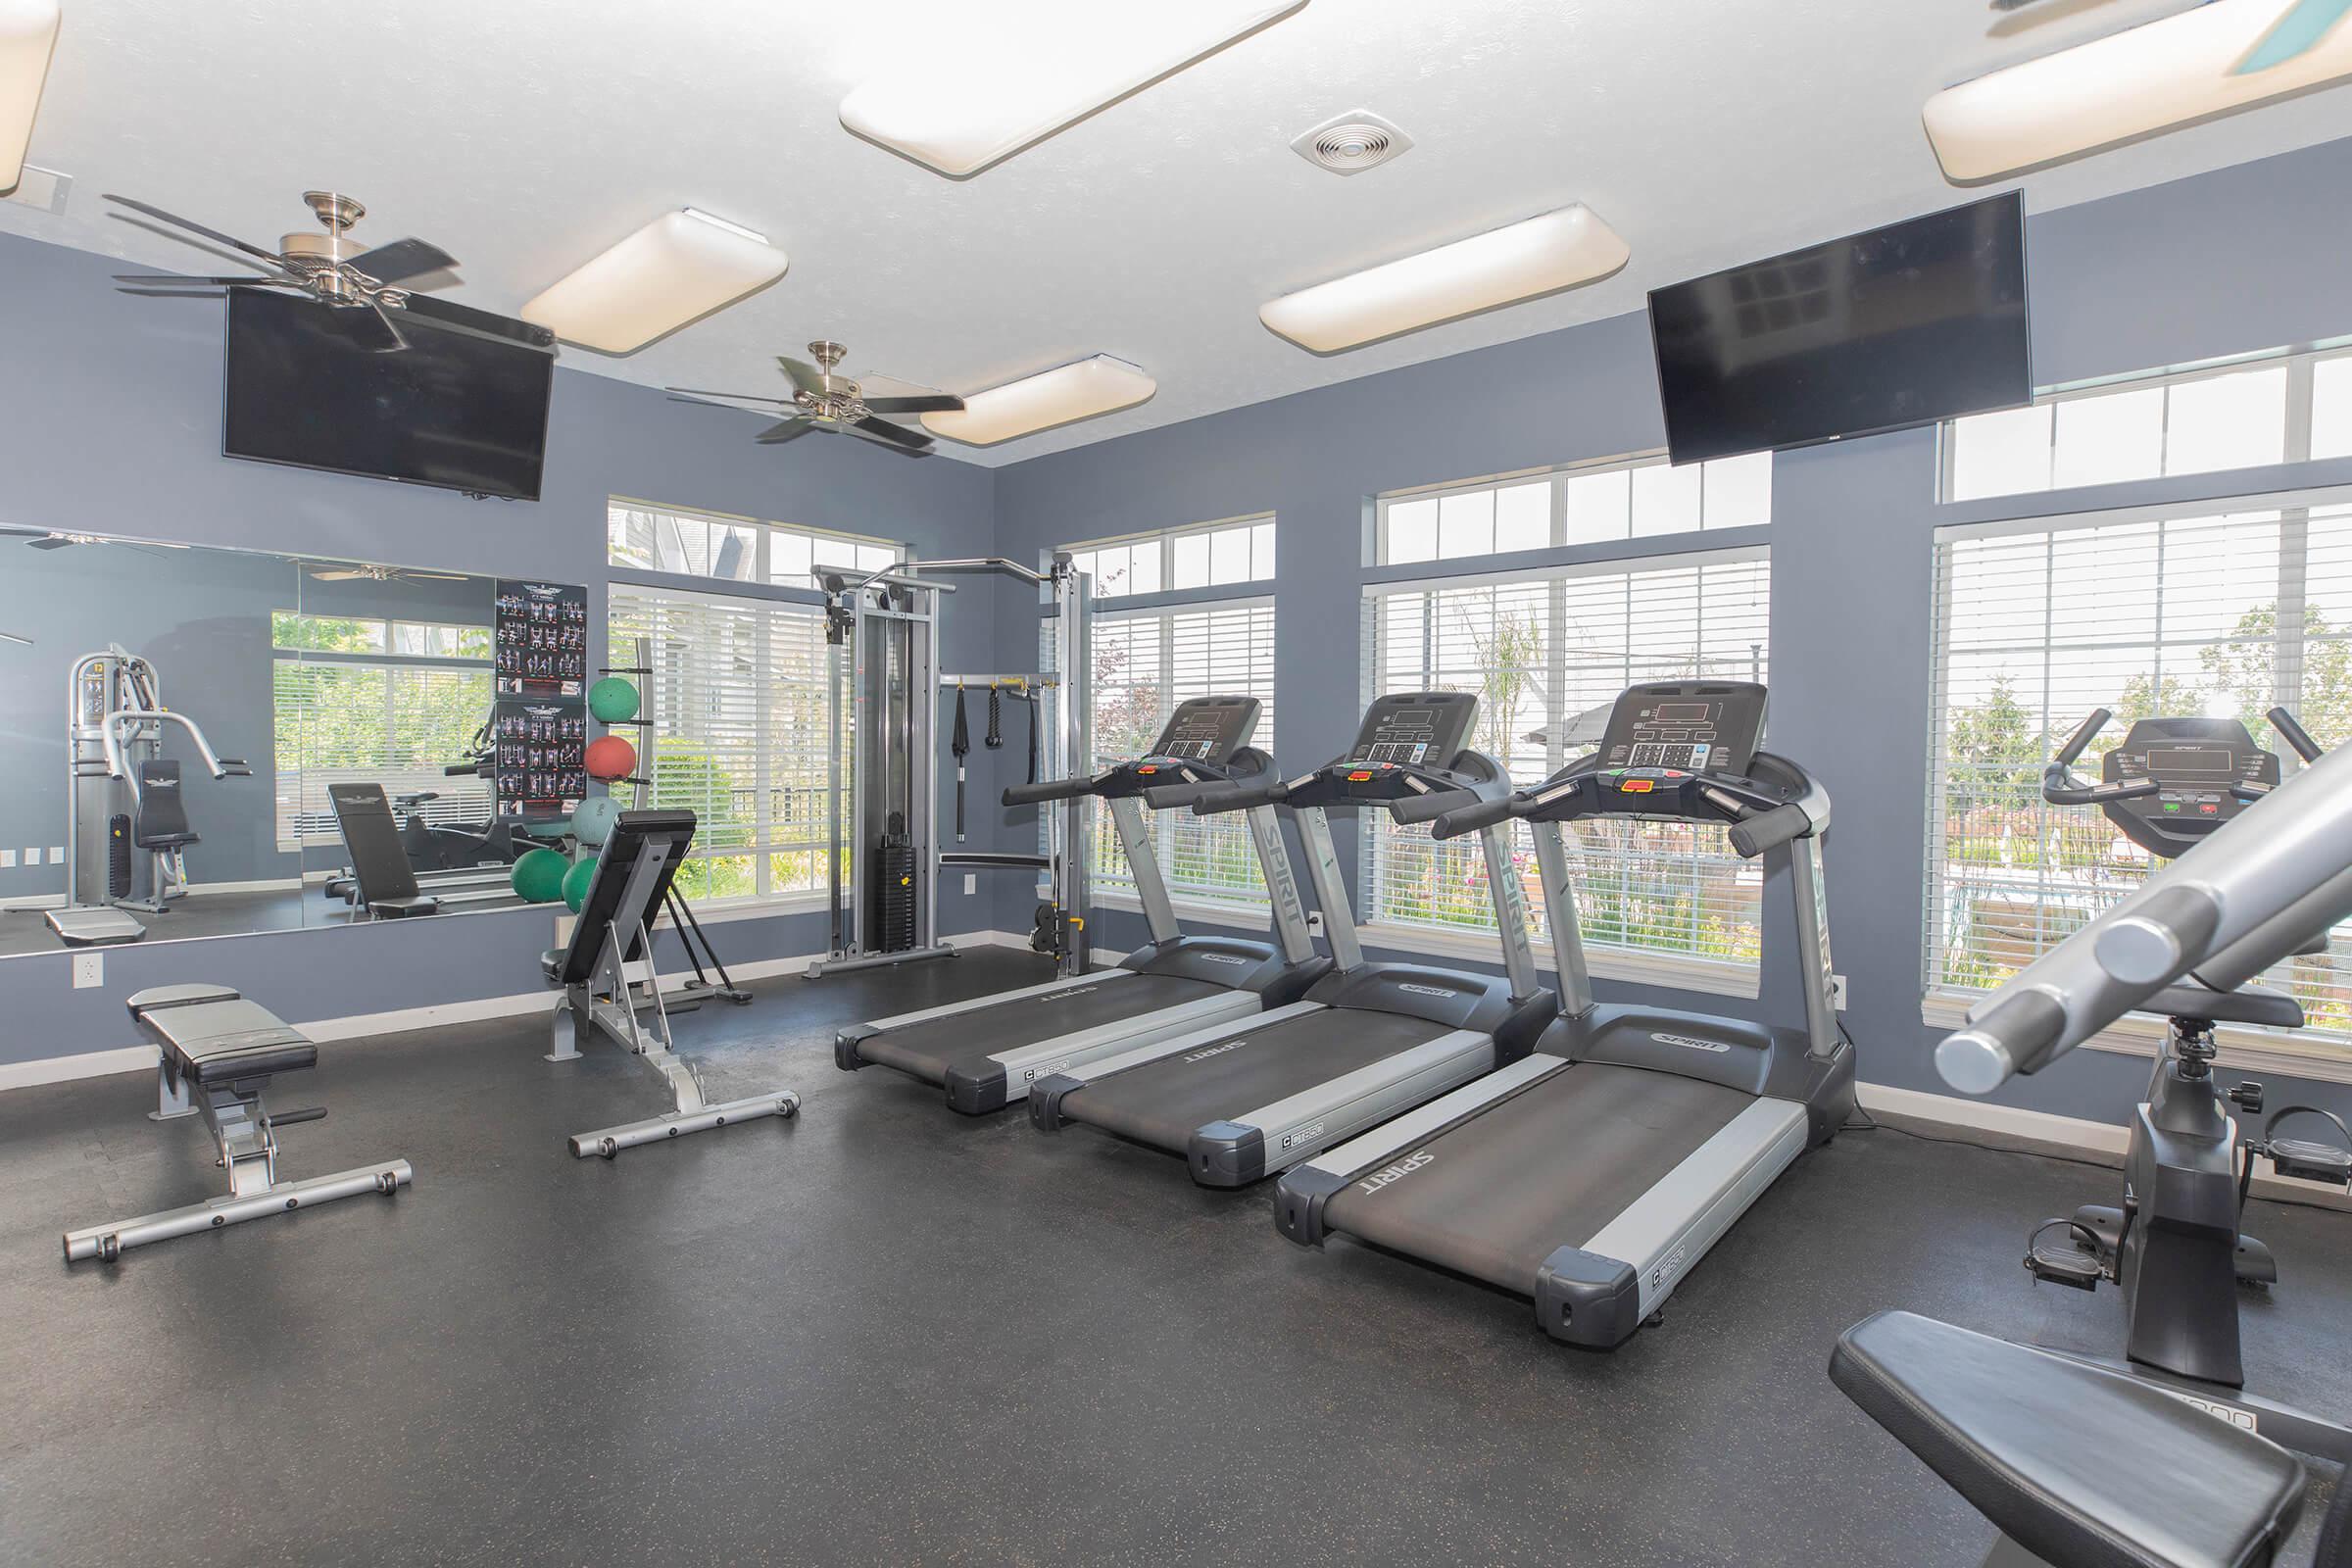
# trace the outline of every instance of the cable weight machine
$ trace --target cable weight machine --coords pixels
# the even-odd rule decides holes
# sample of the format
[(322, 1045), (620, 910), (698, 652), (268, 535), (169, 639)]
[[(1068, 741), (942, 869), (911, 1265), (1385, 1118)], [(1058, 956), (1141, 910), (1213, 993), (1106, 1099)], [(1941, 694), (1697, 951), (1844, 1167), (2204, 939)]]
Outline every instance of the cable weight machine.
[[(829, 956), (808, 965), (808, 976), (953, 956), (936, 931), (939, 870), (1026, 870), (1040, 877), (1040, 906), (1031, 947), (1054, 956), (1060, 975), (1087, 968), (1086, 807), (1084, 798), (1048, 807), (1046, 853), (1038, 855), (942, 850), (938, 839), (939, 706), (942, 689), (954, 689), (960, 720), (967, 693), (987, 692), (991, 710), (988, 744), (1002, 743), (1002, 710), (1007, 697), (1029, 706), (1032, 769), (1036, 776), (1058, 777), (1084, 768), (1092, 757), (1088, 694), (1091, 601), (1087, 577), (1062, 556), (1042, 573), (1001, 557), (912, 563), (858, 576), (831, 573), (823, 578), (833, 689), (828, 877), (831, 937)], [(934, 576), (971, 571), (1007, 575), (1041, 588), (1050, 605), (1053, 651), (1051, 671), (941, 673), (936, 658), (940, 596), (956, 590)], [(956, 842), (965, 837), (963, 758), (969, 750), (968, 722), (957, 723)]]

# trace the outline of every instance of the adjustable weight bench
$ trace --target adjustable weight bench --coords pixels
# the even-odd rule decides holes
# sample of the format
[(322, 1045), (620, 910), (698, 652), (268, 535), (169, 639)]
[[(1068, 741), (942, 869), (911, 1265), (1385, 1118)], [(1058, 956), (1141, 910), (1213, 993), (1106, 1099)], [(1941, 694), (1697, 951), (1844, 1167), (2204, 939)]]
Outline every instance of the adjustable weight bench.
[[(620, 1150), (752, 1119), (794, 1116), (800, 1103), (796, 1093), (784, 1090), (716, 1104), (707, 1103), (697, 1070), (675, 1052), (653, 959), (651, 933), (697, 826), (694, 813), (683, 809), (622, 810), (609, 835), (566, 947), (544, 955), (541, 965), (549, 983), (564, 989), (554, 1016), (554, 1047), (546, 1059), (560, 1062), (579, 1059), (578, 1039), (582, 1024), (593, 1027), (662, 1074), (672, 1089), (676, 1108), (664, 1115), (569, 1137), (566, 1145), (575, 1156), (614, 1157)], [(631, 986), (625, 965), (643, 957), (648, 976), (641, 986)]]
[(63, 1239), (66, 1260), (114, 1259), (130, 1248), (367, 1193), (391, 1195), (414, 1179), (405, 1158), (281, 1185), (276, 1173), (276, 1127), (325, 1117), (322, 1107), (270, 1114), (262, 1095), (271, 1075), (314, 1067), (318, 1049), (311, 1040), (231, 988), (198, 983), (152, 987), (129, 998), (128, 1011), (159, 1048), (159, 1105), (151, 1120), (202, 1114), (218, 1149), (218, 1161), (228, 1173), (229, 1195), (186, 1207), (70, 1232)]

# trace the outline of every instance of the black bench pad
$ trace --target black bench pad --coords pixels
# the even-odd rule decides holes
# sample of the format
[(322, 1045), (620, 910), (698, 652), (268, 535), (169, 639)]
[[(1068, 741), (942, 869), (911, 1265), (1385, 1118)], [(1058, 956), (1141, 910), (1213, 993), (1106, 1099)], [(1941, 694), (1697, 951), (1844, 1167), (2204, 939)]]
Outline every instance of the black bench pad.
[(174, 1073), (202, 1086), (315, 1067), (318, 1054), (316, 1044), (269, 1011), (223, 987), (192, 985), (152, 988), (130, 998), (129, 1009), (170, 1060)]
[(2305, 1479), (2299, 1461), (2266, 1439), (2242, 1432), (2143, 1381), (1906, 1312), (1884, 1312), (1858, 1323), (1841, 1336), (1829, 1369), (1833, 1381), (2014, 1542), (2046, 1560), (2076, 1568), (2247, 1568), (2268, 1563), (2299, 1515)]

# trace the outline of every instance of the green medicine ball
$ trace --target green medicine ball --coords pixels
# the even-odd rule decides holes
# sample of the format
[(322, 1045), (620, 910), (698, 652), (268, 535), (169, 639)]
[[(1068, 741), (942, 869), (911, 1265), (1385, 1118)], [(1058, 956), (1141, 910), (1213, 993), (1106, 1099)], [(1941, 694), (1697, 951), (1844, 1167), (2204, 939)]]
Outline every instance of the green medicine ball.
[(511, 875), (511, 885), (516, 895), (533, 904), (551, 903), (562, 897), (568, 863), (564, 855), (552, 849), (538, 848), (527, 852), (514, 862)]
[(600, 862), (600, 858), (592, 857), (572, 864), (563, 877), (561, 885), (562, 896), (568, 908), (575, 913), (581, 910)]
[(617, 677), (607, 677), (596, 682), (590, 687), (587, 700), (591, 714), (600, 722), (614, 723), (634, 718), (640, 710), (640, 693), (630, 681)]

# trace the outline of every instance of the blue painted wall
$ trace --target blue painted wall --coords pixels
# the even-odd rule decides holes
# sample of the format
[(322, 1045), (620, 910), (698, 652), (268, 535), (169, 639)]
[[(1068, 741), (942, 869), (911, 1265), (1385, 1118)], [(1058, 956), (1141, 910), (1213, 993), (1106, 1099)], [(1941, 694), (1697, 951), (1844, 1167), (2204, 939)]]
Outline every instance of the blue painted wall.
[[(1360, 709), (1359, 620), (1367, 507), (1378, 492), (1658, 448), (1664, 440), (1644, 318), (1630, 316), (1494, 347), (1022, 463), (998, 471), (999, 549), (1021, 558), (1062, 543), (1263, 511), (1279, 514), (1277, 697), (1284, 760), (1304, 766), (1341, 751)], [(1935, 526), (2031, 510), (2077, 511), (2180, 497), (2352, 482), (2352, 461), (1963, 508), (1936, 505), (1936, 438), (1922, 430), (1783, 454), (1775, 466), (1772, 744), (1817, 770), (1837, 805), (1830, 848), (1834, 945), (1868, 1080), (1939, 1092), (1920, 1012), (1932, 544)], [(2315, 198), (2352, 190), (2351, 139), (2030, 220), (2036, 379), (2050, 384), (2352, 334), (2352, 202)], [(2012, 1104), (2120, 1121), (2145, 1085), (2144, 1061), (2086, 1050), (2002, 1093)], [(1789, 938), (1768, 889), (1767, 983), (1757, 1007), (1793, 1017), (1794, 981), (1774, 964)], [(1628, 553), (1617, 545), (1493, 559), (1499, 566)], [(1009, 612), (999, 617), (1002, 654), (1015, 657), (1034, 631)], [(1099, 922), (1107, 946), (1132, 944), (1141, 920), (1113, 914)], [(1642, 542), (1643, 549), (1711, 547), (1731, 540), (1722, 533)], [(2352, 1094), (2315, 1085), (2311, 1097), (2352, 1113)], [(1637, 988), (1603, 983), (1603, 997), (1627, 997)], [(1341, 833), (1342, 854), (1353, 862), (1354, 834)]]
[[(906, 540), (925, 556), (980, 553), (992, 539), (993, 479), (987, 470), (941, 456), (913, 462), (858, 442), (815, 437), (779, 450), (755, 447), (756, 418), (673, 402), (657, 391), (561, 368), (555, 381), (545, 494), (538, 504), (476, 501), (449, 492), (225, 460), (220, 454), (220, 304), (214, 299), (138, 299), (116, 291), (109, 259), (0, 235), (0, 294), (13, 302), (0, 368), (0, 525), (54, 528), (586, 583), (599, 635), (605, 621), (607, 498), (612, 495)], [(360, 928), (140, 945), (107, 952), (104, 987), (74, 992), (64, 952), (0, 959), (0, 1063), (135, 1044), (119, 998), (145, 985), (207, 979), (250, 988), (290, 1019), (317, 1019), (515, 994), (538, 985), (537, 957), (554, 936), (547, 911), (516, 910)], [(822, 915), (803, 914), (712, 925), (722, 956), (738, 961), (819, 951), (827, 944)], [(993, 642), (988, 594), (953, 602), (944, 647), (949, 659), (983, 659)], [(942, 898), (945, 930), (986, 925), (987, 899)], [(52, 788), (45, 776), (0, 778), (0, 789)], [(200, 694), (181, 686), (174, 697), (201, 712)], [(974, 764), (993, 784), (992, 758)]]

